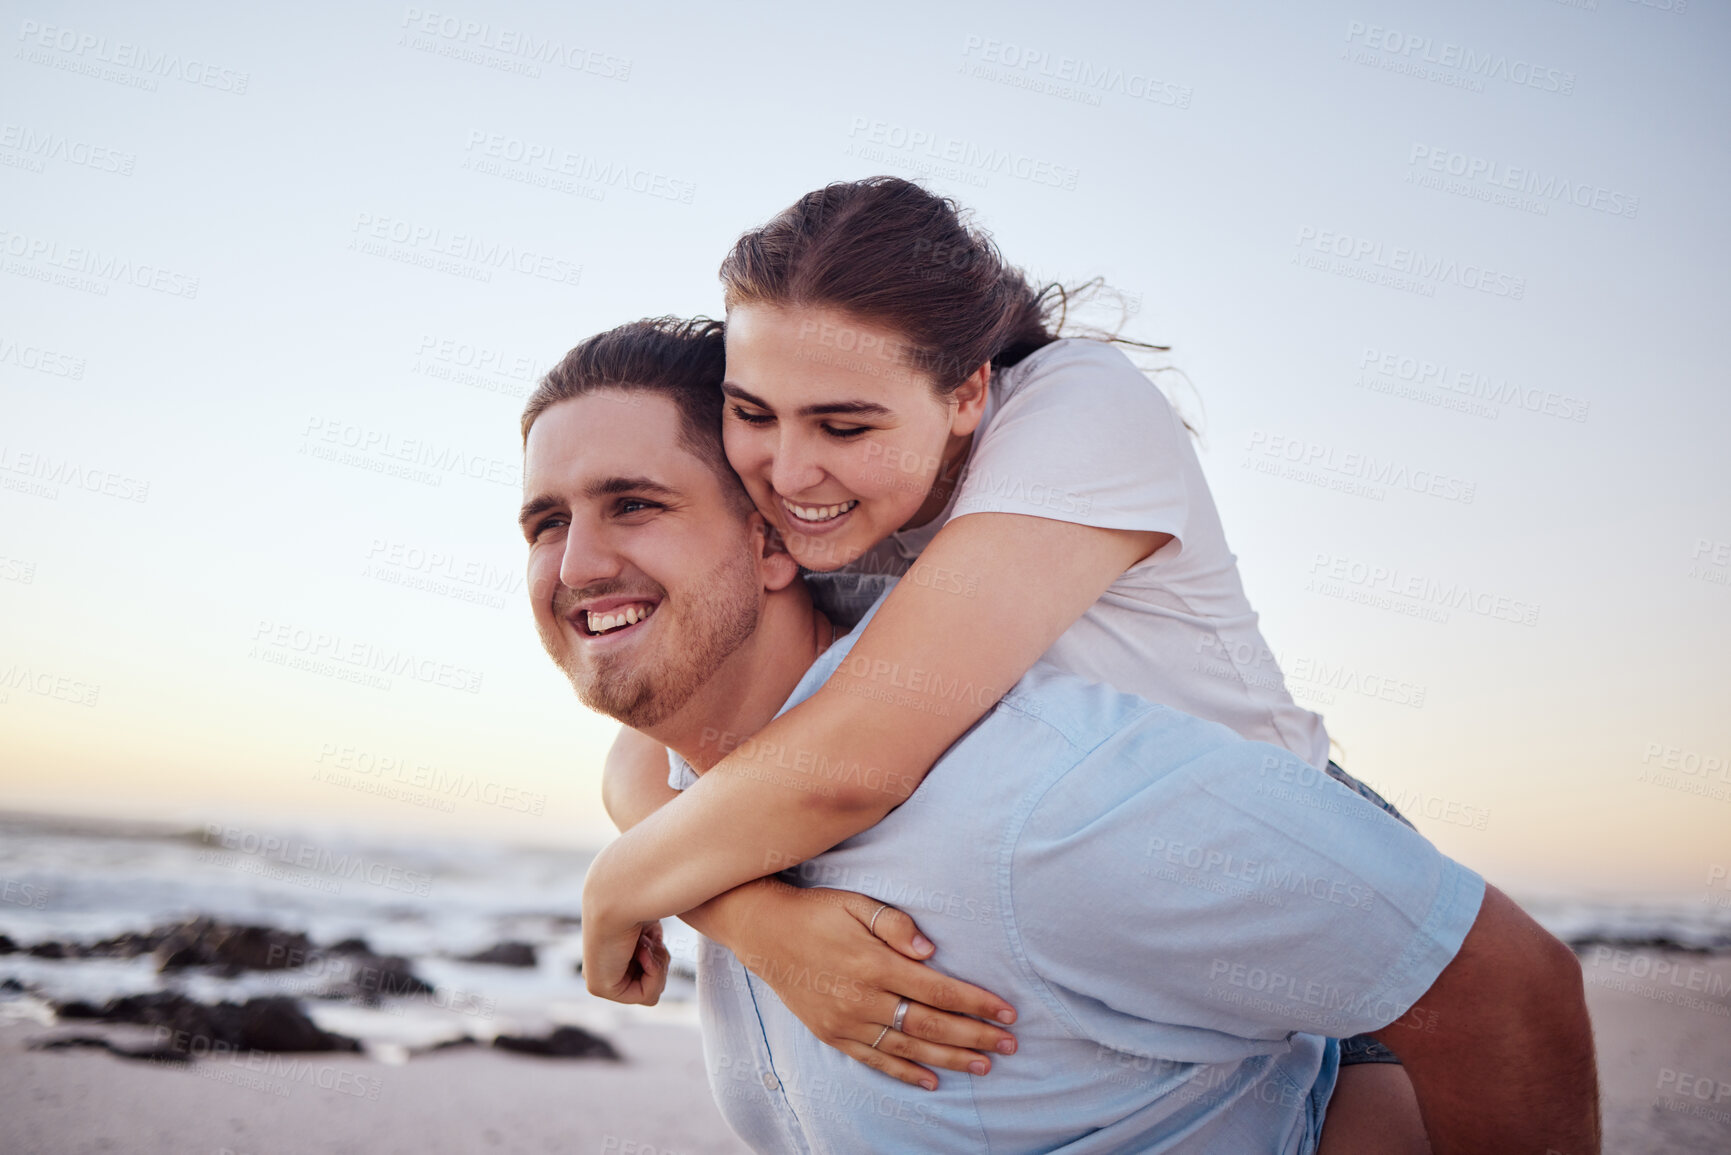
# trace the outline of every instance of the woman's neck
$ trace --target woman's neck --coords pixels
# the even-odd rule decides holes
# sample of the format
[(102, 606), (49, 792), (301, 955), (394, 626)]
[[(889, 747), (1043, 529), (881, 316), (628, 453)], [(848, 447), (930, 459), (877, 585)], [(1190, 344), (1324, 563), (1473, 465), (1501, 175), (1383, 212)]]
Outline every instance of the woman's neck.
[(909, 521), (900, 527), (898, 531), (917, 528), (929, 523), (947, 507), (958, 483), (971, 450), (974, 433), (959, 437), (950, 437), (938, 472), (924, 502)]

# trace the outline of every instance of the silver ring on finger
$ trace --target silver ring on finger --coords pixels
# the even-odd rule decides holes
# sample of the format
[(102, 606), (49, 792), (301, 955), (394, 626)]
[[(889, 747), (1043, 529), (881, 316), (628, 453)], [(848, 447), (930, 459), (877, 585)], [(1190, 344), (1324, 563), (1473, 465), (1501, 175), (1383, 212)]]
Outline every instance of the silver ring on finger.
[(868, 933), (875, 934), (875, 922), (882, 912), (889, 907), (889, 903), (882, 903), (877, 909), (871, 917), (868, 923)]
[(871, 1045), (871, 1049), (877, 1049), (882, 1040), (890, 1030), (890, 1026), (885, 1025), (878, 1036)]
[(903, 1030), (903, 1023), (911, 1005), (910, 1000), (903, 998), (897, 1004), (890, 1028), (899, 1031)]

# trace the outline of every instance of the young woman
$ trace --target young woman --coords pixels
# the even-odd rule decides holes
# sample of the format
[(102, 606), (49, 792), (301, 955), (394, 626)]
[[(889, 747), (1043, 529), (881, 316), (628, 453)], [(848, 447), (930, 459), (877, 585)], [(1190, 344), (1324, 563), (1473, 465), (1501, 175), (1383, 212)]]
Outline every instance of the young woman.
[[(1159, 391), (1110, 343), (1058, 338), (1051, 321), (1061, 298), (1037, 292), (949, 202), (899, 178), (876, 178), (819, 189), (740, 241), (721, 269), (728, 309), (724, 436), (730, 462), (793, 556), (808, 570), (904, 574), (844, 665), (818, 694), (783, 715), (689, 786), (672, 806), (665, 750), (626, 730), (607, 761), (608, 809), (628, 832), (595, 860), (584, 895), (586, 979), (598, 994), (643, 988), (648, 925), (681, 912), (741, 957), (779, 961), (759, 970), (819, 1039), (906, 1082), (936, 1086), (925, 1064), (986, 1074), (992, 1053), (1012, 1053), (1013, 1007), (915, 963), (934, 951), (904, 914), (848, 892), (787, 887), (761, 876), (814, 856), (872, 825), (907, 798), (937, 758), (1040, 658), (1282, 747), (1332, 773), (1322, 718), (1293, 704), (1257, 627), (1187, 431)], [(832, 782), (827, 793), (785, 787), (781, 751), (799, 750), (808, 766), (846, 766), (866, 758), (878, 774)], [(868, 997), (844, 1000), (768, 976), (825, 970), (862, 978)], [(1365, 1077), (1406, 1087), (1398, 1066)]]

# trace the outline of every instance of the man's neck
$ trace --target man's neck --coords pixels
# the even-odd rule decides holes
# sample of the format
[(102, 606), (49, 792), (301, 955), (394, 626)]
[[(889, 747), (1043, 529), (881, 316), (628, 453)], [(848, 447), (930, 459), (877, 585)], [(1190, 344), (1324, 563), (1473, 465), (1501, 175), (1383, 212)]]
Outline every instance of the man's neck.
[(701, 688), (679, 711), (645, 733), (680, 755), (701, 775), (772, 720), (815, 660), (837, 636), (829, 620), (814, 607), (802, 579), (790, 586), (768, 596), (754, 633), (729, 656)]

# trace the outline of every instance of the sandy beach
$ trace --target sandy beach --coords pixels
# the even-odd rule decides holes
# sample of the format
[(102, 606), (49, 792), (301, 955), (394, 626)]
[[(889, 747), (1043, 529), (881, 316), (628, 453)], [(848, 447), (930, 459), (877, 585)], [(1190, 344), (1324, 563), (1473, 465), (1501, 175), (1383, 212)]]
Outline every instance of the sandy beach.
[[(12, 1021), (0, 1030), (0, 1150), (36, 1154), (120, 1152), (148, 1155), (243, 1155), (587, 1152), (656, 1155), (741, 1152), (747, 1150), (730, 1134), (707, 1092), (696, 1030), (682, 1025), (628, 1024), (610, 1033), (623, 1062), (547, 1060), (467, 1047), (419, 1055), (396, 1067), (358, 1055), (287, 1055), (275, 1063), (204, 1061), (182, 1068), (127, 1061), (99, 1051), (29, 1051), (28, 1040), (74, 1032), (75, 1026)], [(1604, 1099), (1606, 1152), (1623, 1155), (1731, 1151), (1731, 957), (1648, 949), (1589, 946), (1581, 954), (1596, 1034)]]
[(695, 1028), (639, 1024), (611, 1033), (624, 1061), (549, 1060), (468, 1046), (417, 1056), (402, 1066), (389, 1066), (360, 1055), (304, 1054), (257, 1057), (249, 1061), (202, 1060), (184, 1068), (132, 1061), (95, 1051), (30, 1051), (26, 1040), (73, 1031), (12, 1022), (0, 1031), (0, 1150), (10, 1153), (114, 1152), (141, 1155), (301, 1155), (312, 1152), (352, 1155), (609, 1152), (625, 1155), (730, 1155), (748, 1150), (730, 1133), (710, 1098)]

